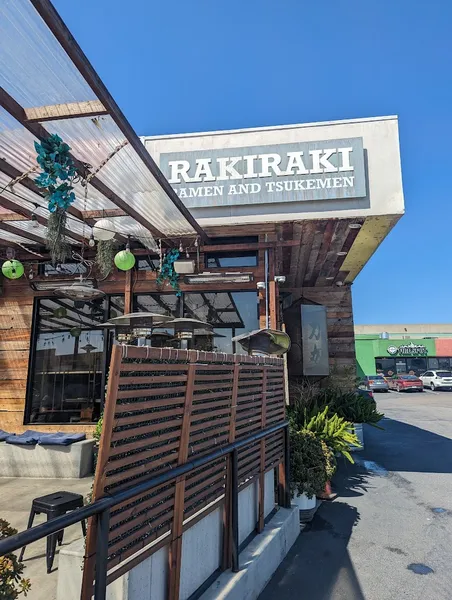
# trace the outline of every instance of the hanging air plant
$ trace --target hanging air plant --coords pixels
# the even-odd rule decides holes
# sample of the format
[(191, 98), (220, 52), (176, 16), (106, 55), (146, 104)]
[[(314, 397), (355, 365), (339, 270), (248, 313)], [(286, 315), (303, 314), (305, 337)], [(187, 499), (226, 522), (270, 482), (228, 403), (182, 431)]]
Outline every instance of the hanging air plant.
[(44, 190), (44, 195), (48, 202), (48, 208), (50, 212), (47, 234), (47, 244), (53, 264), (65, 261), (70, 255), (70, 247), (65, 237), (66, 212), (75, 199), (72, 184), (78, 175), (73, 161), (70, 155), (70, 148), (57, 134), (52, 134), (46, 139), (42, 140), (41, 144), (35, 142), (35, 148), (37, 152), (37, 162), (42, 170), (35, 182), (38, 187)]
[(64, 209), (58, 207), (55, 212), (51, 212), (48, 219), (47, 228), (47, 245), (51, 258), (52, 264), (64, 263), (69, 258), (71, 253), (70, 246), (66, 239), (64, 231), (66, 227), (66, 213)]
[(115, 253), (114, 246), (114, 242), (112, 238), (108, 240), (100, 240), (97, 245), (96, 261), (96, 265), (100, 275), (102, 278), (106, 278), (110, 273), (113, 269)]
[(166, 280), (176, 292), (176, 296), (181, 297), (181, 292), (179, 284), (179, 274), (175, 272), (174, 266), (174, 262), (179, 259), (180, 254), (179, 250), (173, 248), (167, 252), (165, 256), (161, 260), (161, 266), (159, 274), (156, 281), (157, 285), (162, 285)]

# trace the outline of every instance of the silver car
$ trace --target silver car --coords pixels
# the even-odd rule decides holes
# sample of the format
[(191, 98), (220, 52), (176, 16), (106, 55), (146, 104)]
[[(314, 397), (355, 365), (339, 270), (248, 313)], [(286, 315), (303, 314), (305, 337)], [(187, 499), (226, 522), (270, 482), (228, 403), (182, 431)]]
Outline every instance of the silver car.
[(369, 375), (364, 378), (359, 386), (361, 389), (365, 389), (370, 390), (374, 392), (389, 392), (389, 386), (383, 376), (379, 375)]

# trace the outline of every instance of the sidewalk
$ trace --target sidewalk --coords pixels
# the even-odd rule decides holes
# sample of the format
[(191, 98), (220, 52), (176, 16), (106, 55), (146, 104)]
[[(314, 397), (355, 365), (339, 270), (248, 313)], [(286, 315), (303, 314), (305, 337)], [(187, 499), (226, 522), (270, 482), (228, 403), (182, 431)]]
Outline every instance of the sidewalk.
[[(92, 477), (81, 479), (42, 479), (20, 478), (0, 478), (0, 517), (6, 520), (19, 531), (26, 529), (32, 500), (36, 497), (59, 491), (68, 491), (82, 494), (85, 498), (91, 487)], [(45, 557), (46, 539), (34, 543), (26, 548), (24, 560), (24, 577), (29, 578), (32, 586), (31, 590), (27, 596), (27, 600), (55, 600), (58, 574), (58, 556), (59, 548), (57, 548), (52, 572), (47, 575)], [(82, 536), (81, 525), (77, 524), (70, 527), (65, 530), (63, 545), (68, 544)], [(36, 515), (34, 525), (45, 522), (45, 515)], [(20, 551), (15, 553), (18, 557)]]
[(450, 565), (452, 538), (452, 403), (445, 395), (432, 400), (428, 398), (416, 400), (391, 398), (379, 401), (379, 406), (388, 416), (382, 423), (384, 432), (368, 427), (365, 431), (366, 449), (355, 455), (357, 464), (341, 463), (333, 482), (338, 498), (332, 503), (323, 503), (309, 528), (302, 533), (258, 600), (397, 600), (451, 600), (452, 572)]

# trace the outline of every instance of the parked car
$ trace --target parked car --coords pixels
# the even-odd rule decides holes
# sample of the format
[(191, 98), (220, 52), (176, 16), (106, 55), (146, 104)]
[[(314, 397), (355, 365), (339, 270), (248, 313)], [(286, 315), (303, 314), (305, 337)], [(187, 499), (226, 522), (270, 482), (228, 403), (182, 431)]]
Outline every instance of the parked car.
[(388, 384), (385, 380), (381, 375), (372, 375), (364, 377), (364, 378), (359, 385), (359, 388), (364, 389), (370, 390), (374, 392), (380, 391), (383, 392), (388, 392), (389, 388)]
[(359, 389), (356, 390), (358, 395), (369, 400), (374, 400), (373, 396), (373, 392), (370, 390), (357, 388)]
[(447, 370), (431, 370), (422, 374), (420, 378), (423, 384), (423, 387), (429, 387), (433, 391), (440, 389), (452, 389), (452, 372)]
[(389, 387), (399, 392), (404, 391), (418, 391), (423, 392), (424, 387), (421, 379), (415, 376), (411, 375), (398, 375), (393, 378), (389, 380)]

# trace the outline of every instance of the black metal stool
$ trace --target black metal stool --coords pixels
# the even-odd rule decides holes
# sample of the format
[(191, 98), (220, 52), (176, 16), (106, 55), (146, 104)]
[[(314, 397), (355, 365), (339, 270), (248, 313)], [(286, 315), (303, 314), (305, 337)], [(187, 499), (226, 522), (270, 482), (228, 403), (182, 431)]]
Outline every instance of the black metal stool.
[[(83, 507), (83, 495), (61, 491), (44, 496), (36, 498), (33, 501), (28, 523), (28, 528), (32, 527), (35, 515), (42, 513), (46, 514), (48, 521), (75, 509)], [(61, 545), (63, 540), (64, 529), (47, 537), (46, 557), (47, 567), (47, 573), (51, 572), (55, 554), (56, 544)], [(86, 526), (85, 521), (81, 520), (83, 535), (86, 536)], [(22, 561), (26, 547), (22, 547), (18, 561)]]

